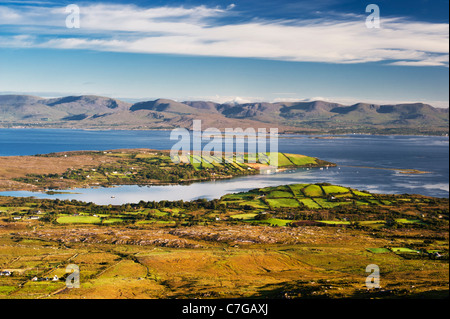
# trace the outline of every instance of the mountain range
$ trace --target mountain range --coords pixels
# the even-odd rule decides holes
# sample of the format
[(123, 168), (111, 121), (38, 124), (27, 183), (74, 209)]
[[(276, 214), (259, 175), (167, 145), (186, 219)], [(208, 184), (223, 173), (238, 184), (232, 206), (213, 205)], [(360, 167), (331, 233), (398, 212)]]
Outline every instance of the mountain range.
[(89, 129), (171, 129), (177, 127), (192, 128), (192, 119), (201, 119), (203, 128), (214, 127), (220, 129), (238, 127), (270, 128), (277, 127), (280, 132), (313, 133), (365, 133), (388, 134), (431, 134), (435, 135), (448, 134), (449, 126), (449, 110), (435, 107), (421, 103), (380, 105), (376, 104), (360, 103), (350, 105), (321, 101), (302, 102), (252, 103), (227, 103), (223, 104), (206, 101), (191, 101), (179, 102), (167, 99), (130, 103), (106, 97), (85, 95), (45, 99), (40, 97), (25, 95), (0, 95), (0, 127), (80, 128)]

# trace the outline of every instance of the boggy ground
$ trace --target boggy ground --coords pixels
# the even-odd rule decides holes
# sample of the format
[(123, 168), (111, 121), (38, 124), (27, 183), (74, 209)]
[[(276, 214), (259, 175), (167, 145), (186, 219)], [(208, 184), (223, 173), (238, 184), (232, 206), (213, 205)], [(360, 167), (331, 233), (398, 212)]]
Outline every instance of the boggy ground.
[[(432, 231), (386, 230), (382, 236), (355, 229), (338, 227), (300, 227), (296, 228), (241, 225), (217, 225), (184, 227), (148, 226), (137, 228), (121, 226), (99, 227), (94, 225), (84, 226), (64, 226), (42, 225), (35, 221), (0, 225), (0, 262), (3, 268), (14, 271), (13, 276), (0, 278), (0, 298), (353, 298), (377, 297), (382, 298), (427, 296), (434, 297), (448, 297), (448, 261), (407, 255), (393, 252), (373, 253), (367, 249), (382, 247), (404, 247), (414, 242), (420, 242), (437, 235)], [(63, 279), (66, 275), (65, 269), (68, 264), (75, 264), (80, 267), (81, 289), (67, 289), (63, 280), (57, 281), (32, 281), (32, 277), (51, 278), (56, 275)], [(369, 263), (379, 265), (381, 272), (381, 289), (369, 290), (365, 287), (366, 267)], [(448, 248), (448, 237), (433, 240), (435, 247)]]
[[(145, 202), (116, 206), (104, 206), (74, 201), (44, 200), (25, 198), (0, 197), (0, 271), (12, 272), (11, 276), (0, 276), (0, 298), (412, 298), (423, 297), (440, 298), (449, 296), (449, 261), (448, 200), (415, 195), (388, 195), (372, 194), (340, 186), (321, 183), (270, 187), (224, 196), (219, 200)], [(366, 267), (372, 264), (380, 266), (381, 288), (368, 291), (366, 284)], [(68, 289), (65, 284), (66, 268), (71, 263), (80, 267), (81, 288)]]

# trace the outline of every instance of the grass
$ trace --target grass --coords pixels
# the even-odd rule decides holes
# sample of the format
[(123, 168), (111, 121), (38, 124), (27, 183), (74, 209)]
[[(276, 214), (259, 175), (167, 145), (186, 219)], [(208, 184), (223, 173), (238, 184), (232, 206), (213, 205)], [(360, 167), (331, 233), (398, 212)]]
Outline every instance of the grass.
[(13, 286), (0, 286), (0, 296), (3, 295), (7, 295), (16, 290), (17, 290), (17, 287)]
[[(448, 264), (430, 259), (425, 260), (403, 259), (383, 248), (362, 248), (387, 246), (392, 239), (374, 238), (369, 234), (349, 229), (343, 230), (331, 227), (324, 227), (307, 229), (272, 228), (265, 225), (284, 226), (292, 221), (274, 217), (266, 221), (253, 221), (251, 214), (236, 214), (231, 217), (245, 218), (248, 223), (257, 222), (260, 226), (238, 226), (226, 225), (219, 229), (196, 226), (181, 228), (182, 235), (178, 237), (169, 230), (164, 234), (157, 225), (146, 227), (145, 234), (154, 234), (155, 238), (167, 240), (174, 238), (180, 241), (187, 239), (199, 248), (161, 247), (153, 245), (110, 244), (90, 242), (69, 242), (68, 247), (62, 247), (56, 242), (51, 249), (42, 246), (53, 242), (50, 236), (39, 245), (39, 241), (22, 241), (19, 245), (11, 246), (10, 234), (0, 235), (0, 259), (6, 266), (26, 266), (31, 263), (39, 272), (28, 271), (14, 278), (0, 278), (0, 297), (5, 298), (41, 298), (62, 299), (87, 298), (137, 299), (148, 298), (156, 299), (205, 298), (279, 298), (287, 295), (293, 298), (367, 298), (413, 296), (435, 292), (443, 295), (448, 289)], [(64, 275), (66, 264), (74, 254), (79, 254), (69, 261), (80, 266), (81, 274), (81, 289), (69, 289), (54, 295), (49, 295), (64, 286), (64, 282), (27, 282), (27, 276), (34, 274), (39, 276), (53, 269), (48, 277)], [(378, 296), (376, 292), (365, 296), (365, 267), (370, 264), (378, 264), (383, 271), (382, 284), (388, 294)], [(203, 230), (205, 235), (211, 232), (218, 234), (217, 238), (231, 234), (235, 236), (224, 241), (204, 239), (203, 235), (191, 236)], [(86, 227), (91, 232), (98, 228), (104, 228), (104, 232), (131, 232), (127, 227)], [(76, 228), (59, 227), (62, 236)], [(58, 230), (52, 226), (47, 229), (37, 230), (49, 234)], [(14, 255), (22, 258), (13, 264)], [(268, 238), (267, 242), (258, 242), (259, 238)], [(136, 233), (132, 239), (141, 237), (141, 233)], [(20, 282), (27, 283), (21, 288), (17, 287)]]
[(385, 221), (381, 220), (377, 220), (373, 221), (359, 221), (360, 224), (366, 226), (380, 226), (385, 225)]
[(285, 208), (294, 207), (298, 207), (300, 206), (298, 201), (296, 199), (286, 198), (280, 198), (278, 199), (266, 199), (266, 200), (271, 208), (276, 208), (287, 207)]
[(222, 200), (225, 201), (243, 200), (250, 200), (254, 197), (247, 193), (238, 193), (236, 194), (228, 194), (222, 197)]
[(326, 194), (336, 194), (349, 193), (350, 191), (349, 189), (344, 187), (338, 186), (323, 186), (323, 190), (324, 190)]
[(256, 216), (258, 215), (254, 213), (249, 213), (245, 214), (238, 214), (230, 216), (231, 218), (236, 219), (243, 220), (247, 220), (254, 219), (255, 215)]
[(88, 216), (63, 216), (56, 219), (59, 224), (91, 224), (100, 223), (101, 221), (102, 220), (98, 217)]
[(316, 209), (321, 208), (315, 201), (309, 198), (304, 198), (306, 199), (299, 199), (298, 201), (302, 203), (307, 207), (311, 209)]
[(293, 196), (293, 194), (289, 192), (286, 191), (282, 191), (277, 190), (270, 192), (267, 196), (267, 198), (292, 198)]
[(292, 220), (286, 220), (274, 218), (269, 218), (271, 219), (263, 220), (252, 220), (252, 222), (260, 223), (264, 224), (268, 224), (272, 226), (286, 226), (292, 222)]
[(292, 163), (298, 166), (303, 166), (311, 164), (317, 164), (316, 160), (315, 158), (302, 155), (294, 154), (284, 154)]
[(302, 190), (304, 188), (308, 186), (310, 184), (291, 184), (293, 185), (288, 185), (288, 186), (295, 197), (302, 197), (304, 196)]
[(315, 201), (323, 208), (330, 208), (339, 207), (337, 206), (352, 204), (349, 202), (331, 202), (325, 199), (321, 198), (315, 198)]
[(169, 213), (167, 212), (162, 212), (158, 210), (154, 209), (149, 212), (154, 216), (159, 217), (163, 217), (169, 215)]
[(419, 220), (403, 219), (402, 219), (396, 219), (395, 221), (402, 224), (412, 224), (423, 223)]
[(357, 196), (368, 197), (372, 197), (372, 195), (368, 193), (363, 192), (355, 190), (353, 190), (353, 193)]
[(267, 154), (259, 153), (258, 155), (258, 159), (261, 164), (268, 164), (270, 161), (270, 159), (268, 155)]
[(391, 251), (389, 249), (385, 248), (367, 248), (368, 251), (373, 253), (376, 254), (390, 253)]
[[(87, 222), (92, 218), (92, 209), (81, 204), (33, 200), (27, 201), (45, 212), (59, 217), (58, 221), (69, 222), (59, 225), (42, 221), (9, 222), (8, 215), (15, 211), (5, 209), (0, 225), (0, 263), (4, 269), (18, 269), (12, 278), (0, 277), (0, 298), (173, 298), (268, 298), (297, 297), (338, 298), (396, 298), (448, 294), (448, 229), (447, 213), (448, 200), (424, 198), (414, 195), (411, 202), (397, 200), (407, 195), (376, 195), (377, 201), (387, 199), (395, 203), (392, 207), (366, 205), (376, 197), (359, 198), (366, 207), (346, 207), (334, 210), (320, 207), (316, 202), (323, 206), (348, 204), (353, 202), (328, 202), (326, 193), (310, 198), (303, 197), (303, 188), (313, 194), (321, 185), (298, 184), (286, 186), (270, 187), (243, 193), (224, 196), (220, 202), (210, 206), (181, 206), (171, 209), (169, 205), (140, 205), (132, 208), (99, 206), (95, 208), (104, 219), (104, 223), (135, 220), (135, 225), (77, 225), (80, 221)], [(62, 285), (45, 282), (33, 283), (28, 280), (34, 276), (64, 276), (67, 263), (80, 265), (83, 287), (48, 296)], [(365, 290), (366, 268), (369, 264), (381, 265), (383, 292)], [(404, 227), (384, 227), (387, 214), (397, 217)], [(294, 228), (288, 225), (295, 220), (320, 221), (323, 227), (299, 223)], [(0, 198), (0, 208), (17, 205), (17, 199)], [(426, 213), (430, 223), (420, 228), (413, 224), (421, 222), (421, 213)], [(273, 216), (267, 220), (254, 220), (263, 209)], [(443, 257), (418, 254), (415, 249), (431, 252), (441, 252)], [(329, 227), (352, 224), (345, 217), (367, 227)], [(77, 211), (81, 216), (63, 215), (60, 211)], [(154, 214), (155, 220), (140, 220), (149, 213)], [(302, 203), (309, 204), (311, 208), (295, 208)], [(261, 208), (266, 200), (271, 205), (270, 209)], [(445, 217), (440, 219), (435, 215), (439, 209)], [(172, 218), (171, 213), (178, 213), (178, 218)], [(287, 195), (291, 197), (267, 198)], [(146, 207), (160, 207), (154, 210)]]
[(241, 206), (249, 206), (254, 208), (255, 209), (268, 209), (268, 207), (261, 199), (257, 199), (255, 200), (246, 201), (242, 201), (238, 204)]
[(282, 153), (278, 153), (278, 165), (279, 167), (283, 167), (294, 166), (294, 164), (290, 161), (288, 157), (287, 157)]
[(324, 196), (323, 192), (320, 186), (311, 184), (312, 185), (310, 185), (303, 189), (304, 195), (310, 197), (320, 197)]
[(174, 224), (177, 222), (173, 221), (165, 221), (161, 220), (151, 219), (152, 220), (148, 220), (138, 221), (137, 220), (136, 225), (155, 224), (165, 225)]
[(394, 247), (390, 248), (392, 252), (399, 253), (419, 253), (417, 252), (419, 251), (415, 250), (409, 248), (401, 247)]
[(240, 171), (244, 171), (244, 168), (240, 165), (234, 162), (230, 164), (236, 169)]

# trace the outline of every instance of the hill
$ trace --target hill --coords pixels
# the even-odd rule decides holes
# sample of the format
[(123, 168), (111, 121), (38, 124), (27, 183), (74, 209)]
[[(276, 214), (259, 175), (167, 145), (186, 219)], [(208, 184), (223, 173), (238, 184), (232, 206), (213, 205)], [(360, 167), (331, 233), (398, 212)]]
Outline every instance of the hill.
[(449, 128), (449, 109), (439, 109), (423, 103), (377, 105), (377, 104), (360, 103), (349, 105), (322, 101), (265, 103), (221, 104), (208, 101), (191, 101), (179, 102), (167, 99), (159, 99), (152, 101), (144, 101), (133, 104), (106, 97), (96, 96), (72, 96), (48, 99), (25, 95), (0, 95), (0, 127), (46, 127), (50, 128), (129, 129), (170, 129), (178, 127), (192, 128), (192, 119), (199, 119), (203, 121), (203, 127), (215, 127), (221, 129), (229, 127), (255, 128), (264, 127), (278, 127), (280, 132), (315, 133), (365, 133), (388, 134), (431, 134), (435, 135), (448, 134)]

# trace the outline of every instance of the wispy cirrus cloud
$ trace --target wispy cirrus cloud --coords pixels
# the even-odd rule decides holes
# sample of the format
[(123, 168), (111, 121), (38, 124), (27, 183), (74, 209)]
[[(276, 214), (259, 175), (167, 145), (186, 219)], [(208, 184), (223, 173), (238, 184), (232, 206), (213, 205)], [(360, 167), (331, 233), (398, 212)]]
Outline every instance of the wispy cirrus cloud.
[(66, 15), (65, 8), (34, 6), (17, 7), (13, 6), (0, 6), (0, 25), (10, 32), (0, 33), (0, 47), (32, 47), (66, 49), (82, 49), (119, 52), (178, 54), (188, 55), (251, 58), (291, 61), (337, 63), (351, 63), (384, 62), (388, 64), (408, 66), (448, 66), (449, 57), (448, 48), (449, 41), (448, 24), (429, 23), (412, 21), (400, 18), (383, 18), (381, 29), (367, 29), (365, 25), (365, 17), (352, 14), (340, 19), (325, 17), (317, 19), (303, 20), (250, 21), (246, 23), (227, 23), (226, 17), (236, 13), (237, 8), (231, 5), (225, 8), (198, 6), (189, 8), (181, 7), (172, 7), (142, 8), (132, 5), (116, 5), (97, 4), (81, 7), (81, 29), (68, 29), (64, 28)]

